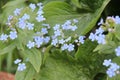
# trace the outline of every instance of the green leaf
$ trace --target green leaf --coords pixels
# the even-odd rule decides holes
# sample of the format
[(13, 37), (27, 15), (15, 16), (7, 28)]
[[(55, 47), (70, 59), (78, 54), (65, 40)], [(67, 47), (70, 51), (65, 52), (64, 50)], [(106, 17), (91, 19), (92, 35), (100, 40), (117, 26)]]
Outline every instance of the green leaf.
[(110, 0), (104, 0), (100, 8), (96, 9), (97, 10), (93, 13), (89, 12), (83, 13), (84, 12), (78, 13), (77, 12), (73, 10), (72, 6), (71, 6), (68, 4), (64, 2), (58, 1), (49, 2), (49, 3), (44, 6), (44, 10), (45, 14), (44, 14), (46, 18), (46, 22), (50, 24), (52, 26), (53, 26), (58, 23), (60, 23), (60, 24), (66, 21), (66, 20), (77, 19), (79, 20), (79, 23), (77, 24), (78, 28), (75, 32), (71, 33), (68, 32), (67, 34), (70, 35), (72, 35), (76, 33), (80, 35), (83, 34), (83, 35), (89, 32), (95, 25), (101, 14), (106, 6)]
[(120, 25), (119, 24), (115, 26), (115, 35), (120, 41)]
[(84, 44), (81, 44), (78, 49), (75, 55), (75, 58), (78, 59), (83, 56), (85, 55), (85, 56), (87, 57), (89, 56), (86, 56), (87, 55), (89, 55), (93, 53), (93, 51), (97, 45), (96, 43), (91, 41), (87, 39)]
[(33, 80), (35, 73), (35, 71), (33, 67), (29, 62), (27, 65), (27, 68), (23, 71), (17, 71), (15, 75), (15, 80)]
[(82, 68), (83, 69), (80, 65), (69, 62), (63, 59), (57, 59), (52, 57), (48, 57), (46, 62), (45, 67), (43, 67), (38, 75), (36, 76), (35, 80), (90, 80), (87, 75), (86, 75), (82, 72)]
[(2, 55), (6, 53), (12, 52), (14, 50), (16, 46), (15, 47), (14, 43), (9, 44), (7, 45), (3, 45), (6, 43), (0, 42), (0, 46), (1, 44), (0, 49), (0, 55)]
[(79, 0), (71, 0), (71, 1), (76, 7), (81, 8), (82, 8), (82, 7), (79, 2)]
[(41, 52), (38, 50), (34, 48), (35, 49), (28, 49), (30, 50), (26, 49), (24, 52), (24, 53), (29, 60), (29, 61), (32, 65), (36, 71), (37, 72), (41, 71), (40, 70), (41, 65), (42, 63), (42, 59)]
[(98, 51), (99, 53), (110, 54), (114, 53), (114, 51), (117, 45), (116, 45), (114, 41), (109, 41), (108, 43), (103, 45), (103, 44), (98, 45), (94, 50), (95, 51), (93, 52)]

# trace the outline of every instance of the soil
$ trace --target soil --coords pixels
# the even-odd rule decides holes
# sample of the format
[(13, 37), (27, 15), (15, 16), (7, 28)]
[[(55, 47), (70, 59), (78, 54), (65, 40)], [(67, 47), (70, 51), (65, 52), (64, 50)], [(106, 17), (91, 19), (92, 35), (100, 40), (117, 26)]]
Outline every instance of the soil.
[(6, 72), (0, 72), (0, 80), (14, 80), (14, 75)]

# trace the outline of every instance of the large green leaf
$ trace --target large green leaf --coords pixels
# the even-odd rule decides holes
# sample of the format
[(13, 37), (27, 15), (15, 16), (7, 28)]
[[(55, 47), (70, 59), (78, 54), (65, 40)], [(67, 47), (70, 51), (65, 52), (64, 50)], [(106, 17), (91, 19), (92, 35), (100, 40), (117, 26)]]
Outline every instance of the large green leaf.
[(42, 62), (42, 59), (41, 52), (38, 50), (34, 48), (35, 49), (29, 49), (31, 50), (26, 49), (24, 52), (24, 54), (25, 54), (29, 61), (33, 66), (37, 73), (38, 71), (39, 73)]
[(15, 80), (33, 80), (35, 73), (35, 71), (33, 67), (29, 62), (27, 65), (27, 66), (26, 70), (22, 71), (17, 71), (15, 75)]
[[(58, 1), (49, 2), (49, 3), (44, 6), (44, 10), (45, 14), (44, 14), (46, 18), (46, 22), (50, 24), (52, 26), (53, 26), (57, 23), (62, 23), (66, 21), (66, 20), (73, 19), (78, 19), (79, 21), (78, 25), (77, 23), (78, 28), (76, 32), (74, 33), (80, 34), (78, 35), (85, 34), (91, 30), (93, 28), (97, 21), (103, 11), (105, 7), (108, 3), (110, 0), (104, 0), (100, 8), (97, 8), (94, 13), (90, 12), (82, 13), (84, 12), (78, 13), (77, 12), (73, 10), (72, 6), (71, 6), (68, 4), (64, 2)], [(71, 35), (70, 32), (69, 34)], [(72, 34), (74, 34), (73, 32)]]
[(90, 80), (90, 78), (87, 78), (89, 77), (82, 72), (83, 70), (83, 69), (79, 64), (75, 64), (68, 61), (61, 59), (57, 59), (52, 57), (48, 57), (46, 62), (45, 67), (43, 67), (38, 75), (37, 75), (35, 80)]

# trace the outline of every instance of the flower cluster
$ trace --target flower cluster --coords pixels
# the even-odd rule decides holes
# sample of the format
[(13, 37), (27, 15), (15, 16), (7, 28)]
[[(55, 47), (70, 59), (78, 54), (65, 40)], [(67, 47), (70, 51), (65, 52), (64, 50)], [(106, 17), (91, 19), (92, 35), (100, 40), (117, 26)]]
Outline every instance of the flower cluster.
[(103, 65), (107, 67), (109, 67), (107, 71), (106, 72), (109, 77), (112, 77), (116, 75), (117, 74), (119, 74), (120, 66), (115, 63), (113, 63), (112, 64), (111, 59), (107, 60), (104, 60)]
[[(105, 23), (103, 23), (103, 20), (100, 21), (99, 25), (103, 24), (106, 26), (105, 29), (106, 30), (109, 32), (115, 32), (114, 27), (115, 29), (116, 25), (120, 24), (120, 17), (118, 16), (114, 16), (116, 17), (112, 16), (112, 17), (108, 16)], [(111, 59), (107, 60), (104, 60), (103, 65), (109, 68), (107, 70), (106, 72), (109, 77), (113, 77), (117, 75), (118, 74), (120, 74), (120, 67), (117, 63), (113, 63)], [(114, 51), (116, 55), (117, 56), (119, 57), (120, 55), (120, 47), (119, 45), (117, 48), (116, 47)]]
[(95, 40), (99, 43), (97, 44), (105, 44), (106, 43), (105, 36), (103, 33), (105, 31), (100, 27), (98, 30), (97, 28), (95, 33), (90, 33), (89, 39), (92, 41), (96, 41)]
[[(37, 48), (40, 48), (42, 45), (49, 43), (50, 40), (50, 37), (49, 36), (46, 36), (48, 34), (49, 25), (46, 24), (46, 25), (44, 25), (45, 27), (44, 28), (41, 28), (41, 31), (38, 32), (36, 32), (36, 35), (39, 35), (39, 36), (33, 36), (33, 41), (28, 41), (27, 46), (30, 49), (36, 46)], [(46, 25), (47, 25), (47, 26)]]
[(20, 63), (21, 61), (21, 59), (16, 59), (14, 62), (14, 64), (18, 64), (18, 68), (17, 69), (18, 71), (22, 71), (26, 69), (26, 67), (25, 63)]
[[(83, 36), (79, 36), (77, 40), (75, 37), (75, 39), (71, 36), (67, 37), (65, 34), (65, 31), (70, 31), (74, 32), (77, 28), (77, 26), (75, 24), (79, 21), (76, 19), (72, 19), (74, 20), (67, 20), (64, 24), (60, 25), (61, 24), (56, 24), (53, 28), (53, 32), (54, 32), (52, 36), (52, 40), (51, 45), (58, 47), (60, 45), (62, 52), (64, 50), (68, 50), (70, 52), (74, 50), (75, 46), (73, 43), (75, 43), (73, 42), (79, 43), (83, 44), (84, 42), (84, 37)], [(74, 42), (71, 41), (73, 40)]]

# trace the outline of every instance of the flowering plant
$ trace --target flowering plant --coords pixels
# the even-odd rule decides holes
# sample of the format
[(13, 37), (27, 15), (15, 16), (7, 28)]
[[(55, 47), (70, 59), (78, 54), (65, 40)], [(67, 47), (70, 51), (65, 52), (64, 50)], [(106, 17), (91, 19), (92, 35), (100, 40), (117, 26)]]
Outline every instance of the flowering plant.
[[(0, 56), (8, 52), (11, 56), (14, 54), (18, 56), (14, 58), (14, 64), (18, 65), (15, 77), (16, 80), (54, 80), (58, 79), (63, 80), (98, 80), (98, 76), (102, 75), (102, 79), (106, 79), (106, 73), (109, 80), (114, 79), (119, 72), (120, 67), (117, 62), (119, 58), (120, 54), (120, 46), (119, 42), (120, 38), (119, 34), (120, 22), (120, 17), (118, 16), (107, 17), (106, 21), (102, 19), (98, 24), (99, 27), (92, 31), (92, 30), (104, 9), (107, 4), (108, 4), (110, 0), (98, 0), (98, 4), (96, 1), (92, 0), (93, 4), (94, 5), (88, 4), (86, 0), (81, 0), (79, 3), (79, 0), (72, 0), (69, 4), (63, 1), (58, 1), (44, 2), (42, 3), (40, 2), (36, 4), (31, 3), (27, 6), (24, 4), (25, 0), (15, 0), (21, 5), (17, 8), (15, 10), (11, 10), (11, 15), (9, 12), (7, 20), (0, 21), (7, 26), (1, 27), (0, 42)], [(5, 5), (9, 7), (16, 1), (12, 1)], [(4, 17), (4, 13), (1, 17), (2, 18)], [(112, 58), (114, 62), (112, 62)], [(70, 6), (73, 5), (74, 7)], [(105, 68), (108, 67), (108, 69)]]

